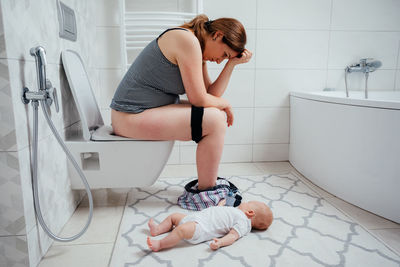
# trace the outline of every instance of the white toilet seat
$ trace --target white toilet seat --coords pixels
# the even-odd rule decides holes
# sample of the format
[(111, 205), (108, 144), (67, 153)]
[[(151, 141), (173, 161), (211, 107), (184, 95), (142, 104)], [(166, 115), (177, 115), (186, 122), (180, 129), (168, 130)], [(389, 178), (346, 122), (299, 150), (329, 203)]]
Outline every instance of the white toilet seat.
[(137, 139), (133, 139), (120, 136), (114, 134), (113, 131), (112, 127), (108, 125), (102, 125), (94, 131), (91, 132), (91, 138), (89, 138), (93, 141), (133, 141)]

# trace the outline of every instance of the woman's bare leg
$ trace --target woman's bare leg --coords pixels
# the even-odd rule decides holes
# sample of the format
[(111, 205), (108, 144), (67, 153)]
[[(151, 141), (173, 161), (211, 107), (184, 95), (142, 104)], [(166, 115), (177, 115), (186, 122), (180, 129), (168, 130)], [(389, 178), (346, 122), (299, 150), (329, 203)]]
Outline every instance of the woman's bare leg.
[[(166, 106), (150, 109), (138, 114), (134, 114), (124, 113), (112, 110), (112, 123), (115, 133), (122, 136), (146, 140), (176, 140), (187, 141), (191, 140), (191, 128), (190, 124), (191, 116), (191, 105), (183, 104), (175, 104)], [(203, 138), (199, 143), (197, 148), (196, 157), (197, 169), (200, 189), (205, 189), (214, 186), (218, 175), (218, 169), (223, 149), (224, 140), (227, 124), (224, 112), (216, 108), (204, 108), (203, 123), (202, 122)]]
[(147, 243), (150, 249), (151, 249), (156, 252), (166, 248), (169, 248), (173, 247), (178, 244), (181, 240), (186, 239), (190, 239), (193, 237), (196, 227), (196, 223), (194, 222), (187, 222), (178, 226), (170, 233), (165, 237), (163, 239), (159, 240), (150, 239), (150, 237), (147, 237)]
[(118, 135), (143, 140), (174, 140), (187, 141), (191, 140), (191, 130), (190, 126), (191, 112), (191, 106), (183, 104), (175, 104), (149, 109), (137, 114), (132, 114), (120, 112), (112, 110), (112, 124), (114, 132)]
[(218, 170), (219, 164), (223, 150), (224, 140), (227, 125), (225, 115), (219, 109), (213, 108), (204, 108), (203, 123), (203, 138), (198, 144), (196, 154), (196, 158), (198, 177), (198, 188), (201, 190), (215, 186), (218, 174)]
[(157, 225), (152, 218), (149, 220), (148, 224), (150, 231), (151, 236), (156, 236), (170, 231), (174, 228), (173, 227), (178, 225), (182, 218), (186, 216), (185, 214), (179, 213), (174, 213), (170, 215), (159, 224)]

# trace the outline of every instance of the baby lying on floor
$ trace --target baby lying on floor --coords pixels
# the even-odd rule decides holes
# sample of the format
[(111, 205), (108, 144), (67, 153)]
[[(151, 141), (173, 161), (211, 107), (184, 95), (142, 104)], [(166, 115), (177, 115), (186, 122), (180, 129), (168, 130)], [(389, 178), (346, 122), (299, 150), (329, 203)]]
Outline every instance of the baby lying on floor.
[(163, 221), (157, 225), (152, 218), (148, 221), (151, 236), (156, 236), (171, 231), (167, 236), (160, 240), (151, 239), (147, 236), (147, 243), (150, 249), (156, 252), (166, 248), (174, 247), (179, 242), (183, 239), (192, 244), (196, 244), (210, 240), (214, 240), (210, 244), (210, 249), (215, 250), (221, 247), (233, 244), (236, 240), (250, 232), (252, 228), (260, 230), (265, 230), (271, 225), (273, 218), (272, 212), (268, 206), (262, 202), (256, 201), (242, 202), (237, 208), (228, 206), (225, 206), (224, 200), (217, 206), (207, 208), (201, 211), (188, 214), (176, 213), (171, 214)]

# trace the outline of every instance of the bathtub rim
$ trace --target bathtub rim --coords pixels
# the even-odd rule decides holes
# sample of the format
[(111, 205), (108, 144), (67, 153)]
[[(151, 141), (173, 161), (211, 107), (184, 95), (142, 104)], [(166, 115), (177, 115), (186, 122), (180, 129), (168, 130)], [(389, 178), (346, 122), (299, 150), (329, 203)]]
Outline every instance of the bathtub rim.
[[(386, 109), (395, 110), (400, 110), (400, 102), (396, 101), (392, 101), (371, 99), (365, 99), (351, 98), (351, 93), (355, 93), (359, 94), (364, 92), (350, 92), (350, 97), (348, 98), (345, 97), (345, 92), (339, 91), (313, 91), (307, 92), (293, 91), (290, 92), (290, 96), (311, 100), (323, 102), (339, 104), (372, 108)], [(382, 93), (384, 94), (388, 92), (395, 93), (400, 95), (400, 91), (375, 91), (372, 93)], [(343, 94), (343, 97), (337, 95), (339, 94)]]

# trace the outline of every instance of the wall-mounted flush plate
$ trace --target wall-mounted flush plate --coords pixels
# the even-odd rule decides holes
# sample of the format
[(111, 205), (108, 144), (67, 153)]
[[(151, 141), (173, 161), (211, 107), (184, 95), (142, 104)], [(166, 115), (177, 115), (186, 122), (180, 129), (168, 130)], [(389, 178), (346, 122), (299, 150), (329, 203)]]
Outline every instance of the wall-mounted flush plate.
[(68, 40), (75, 41), (77, 40), (77, 31), (75, 14), (74, 10), (67, 6), (63, 3), (61, 1), (57, 1), (58, 10), (59, 28), (59, 35), (60, 37)]

